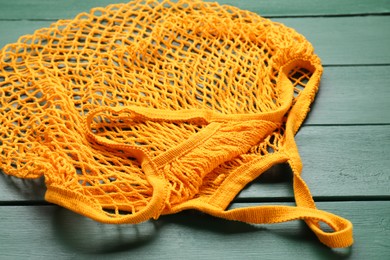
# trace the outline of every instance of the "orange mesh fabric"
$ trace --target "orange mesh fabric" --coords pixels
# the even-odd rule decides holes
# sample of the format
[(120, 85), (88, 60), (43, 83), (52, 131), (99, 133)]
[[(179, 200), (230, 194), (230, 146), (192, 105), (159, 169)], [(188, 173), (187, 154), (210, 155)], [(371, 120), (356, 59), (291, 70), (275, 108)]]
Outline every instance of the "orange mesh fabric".
[[(293, 30), (252, 13), (232, 7), (198, 1), (137, 1), (92, 9), (90, 13), (82, 13), (72, 20), (61, 20), (31, 35), (23, 36), (16, 43), (5, 46), (0, 53), (0, 166), (5, 173), (23, 178), (36, 178), (44, 175), (47, 187), (46, 199), (101, 222), (110, 223), (135, 223), (188, 209), (196, 209), (218, 217), (252, 223), (273, 223), (301, 219), (305, 221), (323, 243), (331, 247), (346, 247), (352, 244), (352, 224), (345, 219), (316, 209), (308, 188), (300, 176), (302, 165), (294, 140), (294, 136), (304, 119), (314, 98), (322, 71), (320, 61), (309, 42)], [(289, 163), (294, 173), (294, 191), (297, 207), (263, 206), (226, 210), (228, 205), (243, 187), (276, 163)], [(326, 222), (334, 231), (328, 233), (321, 230), (319, 222)]]

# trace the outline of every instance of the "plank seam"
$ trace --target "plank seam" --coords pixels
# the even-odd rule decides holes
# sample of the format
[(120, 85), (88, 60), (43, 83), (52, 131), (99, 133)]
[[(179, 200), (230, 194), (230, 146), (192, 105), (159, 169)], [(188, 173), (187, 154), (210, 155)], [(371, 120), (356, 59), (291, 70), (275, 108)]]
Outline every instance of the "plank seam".
[[(375, 195), (373, 196), (336, 196), (332, 197), (325, 196), (327, 197), (321, 196), (315, 196), (313, 197), (315, 202), (351, 202), (355, 201), (359, 202), (380, 201), (390, 201), (390, 195)], [(263, 198), (247, 197), (249, 198), (237, 198), (232, 202), (235, 203), (275, 203), (294, 202), (294, 198), (290, 197)]]
[[(315, 202), (359, 202), (382, 201), (390, 201), (390, 195), (376, 195), (370, 196), (336, 196), (332, 197), (324, 196), (313, 196)], [(287, 203), (294, 202), (294, 197), (284, 197), (264, 198), (248, 197), (246, 198), (236, 198), (232, 203), (276, 203)], [(31, 201), (25, 200), (18, 201), (0, 201), (0, 206), (51, 206), (49, 205), (58, 206), (43, 200), (35, 200)]]
[[(357, 17), (378, 16), (388, 16), (390, 15), (390, 11), (384, 11), (386, 12), (372, 13), (364, 13), (342, 14), (324, 14), (302, 15), (260, 15), (265, 18), (272, 19), (294, 18), (328, 18)], [(61, 18), (57, 19), (47, 18), (37, 18), (25, 19), (15, 18), (17, 19), (9, 18), (0, 18), (0, 21), (33, 21), (31, 22), (38, 21), (52, 21), (54, 22), (59, 20), (60, 19), (71, 19), (74, 17), (70, 17), (66, 18)], [(77, 15), (76, 13), (75, 16)]]
[(345, 126), (352, 127), (369, 126), (389, 126), (390, 124), (390, 123), (360, 123), (352, 124), (354, 123), (348, 124), (312, 124), (308, 123), (310, 124), (303, 124), (303, 127), (309, 126), (312, 127), (347, 127)]
[(381, 66), (383, 67), (390, 66), (390, 63), (377, 63), (373, 64), (323, 64), (323, 67), (376, 67)]

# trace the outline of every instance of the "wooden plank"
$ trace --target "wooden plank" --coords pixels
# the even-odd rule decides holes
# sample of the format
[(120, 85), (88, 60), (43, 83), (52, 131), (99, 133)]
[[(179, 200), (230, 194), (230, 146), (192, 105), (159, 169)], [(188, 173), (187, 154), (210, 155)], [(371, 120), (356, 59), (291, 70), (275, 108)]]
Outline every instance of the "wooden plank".
[(306, 37), (313, 45), (317, 53), (322, 60), (323, 64), (328, 65), (385, 64), (390, 64), (390, 34), (388, 33), (390, 22), (390, 16), (364, 16), (360, 17), (343, 17), (321, 18), (301, 18), (303, 19), (294, 18), (272, 19), (278, 21), (294, 29)]
[(68, 19), (72, 18), (81, 12), (89, 12), (90, 8), (106, 6), (110, 4), (122, 3), (127, 2), (122, 0), (85, 0), (81, 1), (75, 0), (69, 0), (65, 1), (59, 0), (33, 0), (35, 1), (23, 0), (13, 1), (1, 0), (0, 5), (0, 20), (49, 20)]
[(308, 185), (315, 190), (314, 196), (373, 196), (390, 195), (389, 183), (390, 179), (389, 171), (390, 167), (390, 126), (385, 126), (326, 127), (312, 127), (302, 128), (296, 138), (300, 153), (306, 166), (303, 172), (303, 176), (307, 181)]
[[(307, 183), (314, 197), (322, 199), (327, 198), (347, 198), (378, 197), (389, 198), (390, 194), (389, 184), (390, 178), (389, 172), (390, 166), (390, 126), (337, 126), (317, 127), (302, 127), (296, 137), (298, 147), (304, 165), (302, 176)], [(285, 169), (270, 171), (265, 177), (260, 177), (240, 193), (239, 199), (275, 198), (284, 199), (292, 196), (290, 172)]]
[(53, 22), (51, 21), (0, 21), (0, 48), (2, 48), (7, 44), (16, 42), (20, 36), (31, 34), (37, 29), (49, 27)]
[[(326, 18), (283, 18), (273, 19), (295, 29), (306, 37), (315, 47), (317, 53), (322, 58), (323, 64), (328, 65), (382, 64), (390, 64), (390, 35), (388, 32), (388, 26), (390, 23), (390, 16), (368, 16), (366, 17), (336, 17)], [(29, 33), (31, 34), (35, 30), (42, 27), (47, 27), (52, 23), (49, 21), (0, 21), (0, 49), (7, 43), (15, 42), (19, 36)]]
[[(288, 0), (261, 1), (255, 0), (239, 1), (231, 0), (219, 0), (219, 4), (226, 4), (235, 6), (239, 8), (255, 12), (267, 17), (298, 16), (318, 16), (341, 15), (378, 14), (390, 13), (390, 0), (384, 0), (368, 1), (364, 0), (343, 0), (345, 1), (331, 0), (325, 2), (321, 0), (306, 0), (294, 1), (294, 5)], [(82, 1), (72, 0), (65, 1), (59, 0), (37, 0), (33, 1), (25, 0), (11, 1), (1, 0), (0, 19), (46, 19), (60, 19), (71, 18), (80, 12), (88, 12), (91, 8), (116, 3), (127, 2), (122, 0), (86, 0)]]
[(317, 0), (302, 0), (296, 1), (292, 4), (290, 0), (275, 0), (277, 1), (255, 0), (240, 1), (232, 0), (226, 0), (217, 2), (236, 6), (242, 9), (249, 10), (257, 13), (265, 17), (307, 16), (326, 16), (372, 14), (385, 14), (390, 12), (390, 0), (371, 1), (361, 0), (356, 1), (352, 0), (346, 0), (342, 1), (334, 0), (327, 1)]
[(44, 203), (44, 196), (46, 191), (46, 187), (43, 178), (35, 179), (22, 179), (11, 176), (6, 175), (0, 170), (0, 205), (7, 204), (12, 204), (17, 203), (21, 204), (26, 203)]
[[(310, 127), (303, 127), (299, 132), (296, 138), (304, 166), (302, 175), (315, 197), (321, 199), (360, 198), (364, 196), (372, 197), (389, 198), (390, 192), (388, 185), (390, 178), (388, 172), (390, 168), (390, 126), (335, 126), (319, 127), (314, 126)], [(267, 201), (292, 200), (293, 196), (290, 171), (288, 167), (279, 166), (272, 169), (246, 187), (240, 194), (238, 200), (244, 200)], [(2, 175), (0, 177), (0, 204), (17, 203), (32, 201), (43, 201), (45, 188), (43, 180), (21, 180)]]
[(319, 92), (306, 121), (304, 125), (323, 124), (331, 124), (335, 125), (340, 124), (390, 124), (390, 113), (386, 112), (390, 110), (390, 90), (388, 82), (390, 82), (390, 74), (388, 73), (390, 66), (358, 66), (356, 67), (326, 67), (322, 78)]
[[(126, 258), (143, 259), (327, 259), (386, 259), (390, 254), (389, 240), (390, 230), (390, 202), (386, 201), (372, 202), (353, 202), (319, 203), (319, 208), (339, 214), (353, 222), (354, 226), (355, 243), (351, 249), (337, 250), (331, 250), (320, 244), (308, 228), (300, 222), (294, 222), (271, 225), (249, 225), (238, 222), (227, 221), (192, 212), (183, 213), (171, 216), (162, 217), (158, 220), (137, 225), (107, 225), (98, 223), (75, 214), (65, 209), (53, 206), (0, 206), (0, 213), (2, 236), (0, 236), (0, 249), (3, 257), (8, 259), (53, 257), (57, 259), (70, 258), (83, 258), (103, 259), (108, 257), (118, 259)], [(235, 206), (247, 206), (240, 204)]]

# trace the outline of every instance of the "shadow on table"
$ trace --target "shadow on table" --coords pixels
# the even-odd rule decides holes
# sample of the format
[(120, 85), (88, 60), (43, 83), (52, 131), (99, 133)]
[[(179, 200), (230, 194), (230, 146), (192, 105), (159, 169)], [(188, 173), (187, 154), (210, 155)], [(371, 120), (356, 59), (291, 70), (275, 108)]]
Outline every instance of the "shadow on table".
[[(196, 211), (189, 211), (167, 216), (163, 216), (157, 220), (134, 225), (127, 224), (119, 225), (102, 224), (57, 206), (47, 206), (54, 210), (40, 212), (45, 215), (50, 211), (51, 216), (41, 216), (52, 221), (52, 236), (71, 251), (93, 256), (102, 255), (113, 255), (117, 256), (122, 253), (136, 253), (142, 255), (147, 251), (149, 256), (156, 254), (161, 250), (166, 252), (170, 250), (175, 252), (178, 242), (183, 250), (191, 251), (205, 248), (202, 252), (207, 255), (207, 248), (210, 253), (214, 246), (226, 250), (232, 248), (248, 248), (246, 252), (259, 253), (267, 252), (272, 253), (278, 248), (283, 248), (284, 252), (293, 252), (298, 256), (300, 251), (305, 251), (304, 255), (313, 256), (320, 259), (347, 259), (351, 254), (351, 249), (344, 250), (332, 250), (322, 245), (304, 223), (300, 221), (271, 225), (252, 225), (240, 222), (229, 221), (212, 217)], [(43, 179), (29, 180), (24, 180), (2, 175), (7, 189), (13, 189), (21, 194), (27, 204), (35, 200), (39, 201), (43, 199), (46, 188)], [(279, 170), (271, 171), (260, 180), (266, 183), (275, 183)], [(286, 175), (286, 179), (281, 182), (288, 182), (290, 176)]]
[(2, 198), (1, 200), (10, 202), (14, 202), (30, 204), (33, 202), (41, 202), (45, 205), (44, 197), (46, 190), (45, 182), (43, 177), (35, 179), (23, 179), (12, 176), (6, 175), (0, 170), (0, 187), (6, 199)]
[[(293, 251), (309, 250), (308, 255), (320, 256), (320, 259), (347, 259), (351, 252), (347, 250), (332, 250), (322, 245), (304, 223), (299, 221), (273, 225), (254, 225), (215, 218), (199, 212), (189, 211), (162, 217), (155, 221), (149, 221), (135, 225), (126, 224), (116, 225), (102, 224), (62, 208), (57, 208), (52, 218), (54, 236), (71, 251), (89, 255), (100, 256), (108, 255), (117, 256), (125, 252), (130, 253), (134, 256), (141, 255), (158, 257), (159, 252), (164, 251), (179, 256), (183, 256), (189, 252), (203, 249), (200, 253), (206, 255), (216, 248), (221, 248), (225, 250), (241, 248), (242, 253), (245, 247), (246, 251), (259, 254), (279, 248), (285, 247), (284, 252)], [(179, 252), (176, 250), (184, 250)]]

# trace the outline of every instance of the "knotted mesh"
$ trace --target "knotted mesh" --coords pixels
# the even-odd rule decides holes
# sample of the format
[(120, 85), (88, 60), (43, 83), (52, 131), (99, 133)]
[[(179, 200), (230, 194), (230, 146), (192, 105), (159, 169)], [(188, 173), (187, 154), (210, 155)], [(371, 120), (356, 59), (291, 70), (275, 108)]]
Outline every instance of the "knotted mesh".
[[(48, 189), (46, 199), (103, 222), (112, 223), (137, 223), (162, 214), (169, 214), (193, 207), (217, 216), (213, 209), (223, 211), (244, 186), (276, 163), (289, 162), (300, 183), (300, 163), (293, 137), (304, 119), (316, 92), (322, 70), (319, 60), (309, 42), (293, 30), (252, 13), (232, 7), (198, 1), (135, 1), (92, 9), (90, 13), (83, 13), (71, 20), (61, 20), (30, 35), (22, 36), (17, 43), (6, 45), (0, 52), (0, 145), (0, 165), (5, 173), (23, 178), (36, 178), (44, 175)], [(298, 194), (297, 203), (316, 210), (307, 188), (302, 181), (302, 192)], [(333, 224), (335, 230), (342, 229)]]

